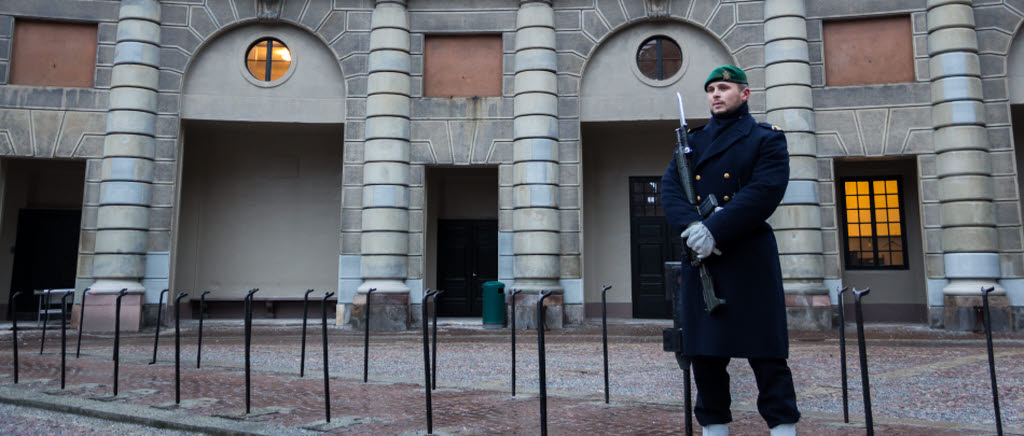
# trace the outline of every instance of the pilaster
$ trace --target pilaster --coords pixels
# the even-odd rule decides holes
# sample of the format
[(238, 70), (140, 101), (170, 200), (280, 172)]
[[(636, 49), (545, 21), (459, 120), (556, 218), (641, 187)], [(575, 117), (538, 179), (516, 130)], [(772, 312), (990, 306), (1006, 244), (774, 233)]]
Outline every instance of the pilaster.
[[(124, 289), (140, 295), (146, 292), (140, 280), (145, 276), (145, 259), (155, 156), (158, 73), (160, 62), (160, 20), (161, 6), (157, 0), (123, 0), (120, 4), (102, 165), (93, 275), (96, 281), (91, 287), (92, 294), (112, 294)], [(138, 330), (141, 326), (142, 297), (127, 298), (122, 308), (123, 330)], [(107, 317), (111, 322), (90, 323), (94, 330), (109, 330), (113, 328), (113, 306), (105, 305), (103, 310), (91, 311), (101, 317)], [(99, 305), (104, 298), (88, 299)]]
[(953, 0), (928, 0), (927, 7), (929, 67), (931, 80), (933, 137), (939, 181), (939, 199), (941, 203), (942, 233), (941, 241), (945, 275), (949, 282), (944, 288), (944, 324), (947, 329), (962, 329), (970, 323), (964, 319), (973, 317), (973, 303), (981, 299), (960, 297), (980, 295), (981, 287), (996, 286), (995, 295), (1003, 296), (1005, 292), (997, 282), (1000, 272), (995, 214), (993, 203), (995, 188), (991, 178), (992, 166), (985, 126), (986, 122), (981, 88), (977, 38), (973, 12), (969, 2)]
[(378, 0), (371, 17), (370, 48), (368, 69), (362, 202), (361, 265), (362, 282), (354, 299), (351, 317), (354, 324), (359, 325), (365, 320), (366, 294), (369, 289), (376, 289), (371, 307), (376, 315), (372, 327), (376, 330), (405, 330), (408, 326), (409, 287), (405, 283), (408, 273), (409, 233), (410, 135), (410, 75), (411, 67), (409, 21), (405, 1)]
[[(560, 251), (558, 201), (559, 170), (557, 76), (556, 42), (554, 28), (554, 13), (550, 1), (524, 1), (520, 5), (517, 15), (515, 46), (513, 180), (513, 264), (514, 288), (525, 291), (516, 303), (521, 305), (523, 328), (536, 325), (532, 295), (546, 289), (559, 294), (563, 291), (560, 281)], [(557, 295), (548, 299), (547, 326), (557, 328), (562, 326), (562, 295)]]
[(831, 329), (831, 308), (827, 288), (824, 283), (824, 263), (820, 201), (818, 193), (818, 169), (807, 36), (805, 0), (767, 0), (764, 5), (765, 25), (765, 78), (767, 121), (785, 130), (790, 158), (790, 180), (786, 195), (770, 221), (777, 235), (790, 327), (798, 329), (821, 330)]

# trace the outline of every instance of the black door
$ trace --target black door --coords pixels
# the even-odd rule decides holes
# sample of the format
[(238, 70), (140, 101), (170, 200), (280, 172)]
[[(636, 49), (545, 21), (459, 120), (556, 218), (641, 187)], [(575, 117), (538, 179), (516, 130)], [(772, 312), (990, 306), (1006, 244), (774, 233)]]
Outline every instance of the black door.
[(482, 316), (481, 284), (485, 282), (497, 280), (498, 270), (498, 255), (497, 220), (438, 220), (438, 260), (437, 287), (445, 291), (438, 299), (438, 316)]
[(633, 317), (638, 318), (672, 318), (671, 302), (666, 297), (666, 285), (664, 277), (664, 261), (680, 260), (681, 242), (677, 236), (668, 234), (668, 225), (661, 206), (660, 177), (631, 177), (629, 181), (630, 189), (632, 287)]
[[(55, 210), (21, 209), (19, 213), (14, 255), (11, 288), (11, 296), (14, 292), (23, 291), (31, 295), (33, 290), (46, 289), (75, 288), (81, 217), (81, 210)], [(35, 299), (21, 296), (15, 308), (16, 312), (34, 312), (38, 308)]]

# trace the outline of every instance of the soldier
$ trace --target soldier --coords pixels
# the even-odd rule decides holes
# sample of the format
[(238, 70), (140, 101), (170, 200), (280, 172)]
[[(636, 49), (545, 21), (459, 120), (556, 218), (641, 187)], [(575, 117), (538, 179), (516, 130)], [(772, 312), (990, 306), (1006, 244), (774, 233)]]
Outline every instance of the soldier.
[(785, 306), (778, 250), (772, 229), (766, 221), (782, 200), (789, 180), (789, 161), (786, 138), (780, 128), (764, 123), (757, 123), (749, 113), (747, 102), (750, 94), (745, 73), (735, 66), (727, 65), (714, 69), (706, 81), (705, 87), (712, 117), (707, 125), (689, 130), (688, 137), (693, 153), (690, 161), (698, 199), (714, 193), (722, 207), (703, 221), (684, 195), (674, 159), (662, 179), (662, 200), (667, 219), (708, 268), (718, 296), (728, 302), (710, 314), (706, 312), (697, 270), (683, 262), (682, 282), (683, 340), (683, 350), (691, 359), (697, 390), (697, 400), (694, 412), (705, 436), (728, 435), (727, 423), (731, 422), (728, 364), (732, 357), (748, 359), (758, 386), (757, 408), (774, 435), (794, 435), (799, 416), (791, 372), (787, 364), (788, 342)]

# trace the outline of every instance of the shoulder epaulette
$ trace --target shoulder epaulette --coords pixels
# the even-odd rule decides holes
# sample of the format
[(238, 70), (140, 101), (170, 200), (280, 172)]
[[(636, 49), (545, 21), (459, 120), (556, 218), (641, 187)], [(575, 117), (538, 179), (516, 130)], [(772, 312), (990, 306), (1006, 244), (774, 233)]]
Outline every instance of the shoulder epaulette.
[(765, 123), (761, 122), (763, 123), (758, 123), (759, 126), (770, 130), (782, 132), (784, 130), (783, 129), (775, 125), (769, 124), (770, 123)]
[(705, 125), (707, 124), (696, 127), (690, 128), (686, 131), (689, 133), (692, 133), (700, 130), (707, 126)]

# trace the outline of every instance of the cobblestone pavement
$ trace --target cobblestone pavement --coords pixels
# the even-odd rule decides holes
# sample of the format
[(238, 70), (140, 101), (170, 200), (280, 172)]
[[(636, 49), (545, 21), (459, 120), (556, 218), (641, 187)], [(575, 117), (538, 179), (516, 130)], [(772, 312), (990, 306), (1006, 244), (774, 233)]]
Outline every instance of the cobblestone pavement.
[[(74, 358), (74, 331), (69, 331), (65, 389), (60, 389), (60, 335), (48, 331), (46, 352), (39, 354), (39, 330), (19, 330), (20, 384), (14, 385), (9, 323), (0, 335), (0, 402), (55, 411), (57, 416), (0, 410), (0, 432), (7, 434), (41, 434), (39, 427), (60, 424), (46, 434), (100, 434), (147, 433), (135, 427), (118, 430), (105, 421), (84, 419), (80, 415), (178, 431), (232, 434), (426, 434), (422, 332), (371, 333), (369, 383), (362, 383), (362, 332), (329, 326), (331, 423), (325, 423), (322, 342), (319, 322), (309, 325), (304, 378), (299, 378), (300, 323), (256, 319), (252, 350), (251, 413), (245, 414), (244, 348), (240, 321), (206, 321), (200, 370), (196, 368), (196, 322), (186, 322), (182, 332), (181, 405), (174, 405), (174, 331), (163, 329), (156, 364), (151, 366), (153, 330), (121, 335), (118, 397), (113, 398), (112, 334), (85, 334), (80, 358)], [(682, 434), (682, 376), (671, 355), (661, 351), (661, 322), (616, 322), (609, 327), (611, 404), (604, 404), (600, 328), (594, 325), (546, 332), (548, 430), (553, 434)], [(869, 326), (867, 330), (873, 412), (877, 433), (907, 435), (995, 434), (984, 336), (976, 333), (953, 333), (908, 326)], [(435, 434), (538, 434), (540, 430), (536, 331), (521, 331), (517, 336), (517, 397), (511, 397), (509, 331), (473, 328), (458, 322), (441, 322), (438, 341), (437, 389), (432, 393)], [(803, 417), (798, 429), (804, 435), (864, 434), (860, 373), (855, 334), (847, 340), (851, 424), (843, 424), (837, 335), (833, 333), (794, 333), (791, 339), (791, 364)], [(1024, 433), (1024, 334), (1004, 334), (996, 336), (996, 357), (1003, 425), (1007, 435)], [(742, 359), (730, 363), (734, 416), (732, 435), (768, 433), (756, 410), (756, 389), (750, 369)]]

